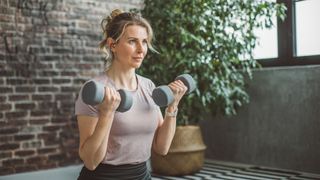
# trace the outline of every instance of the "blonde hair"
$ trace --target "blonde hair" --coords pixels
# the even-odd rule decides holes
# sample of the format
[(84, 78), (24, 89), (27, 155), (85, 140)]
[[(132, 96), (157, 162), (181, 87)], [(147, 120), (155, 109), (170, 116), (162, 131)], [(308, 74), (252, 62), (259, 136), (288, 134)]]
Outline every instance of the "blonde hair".
[(105, 18), (101, 21), (101, 25), (103, 32), (104, 37), (102, 41), (99, 43), (99, 47), (106, 55), (106, 59), (105, 70), (109, 70), (108, 69), (112, 63), (114, 57), (110, 49), (111, 48), (107, 46), (107, 38), (111, 38), (117, 42), (118, 42), (124, 33), (126, 28), (127, 27), (131, 25), (138, 25), (146, 28), (148, 36), (147, 39), (148, 48), (152, 51), (157, 52), (153, 47), (152, 45), (153, 35), (153, 31), (148, 21), (136, 13), (124, 12), (118, 9), (116, 9), (112, 11), (110, 15)]

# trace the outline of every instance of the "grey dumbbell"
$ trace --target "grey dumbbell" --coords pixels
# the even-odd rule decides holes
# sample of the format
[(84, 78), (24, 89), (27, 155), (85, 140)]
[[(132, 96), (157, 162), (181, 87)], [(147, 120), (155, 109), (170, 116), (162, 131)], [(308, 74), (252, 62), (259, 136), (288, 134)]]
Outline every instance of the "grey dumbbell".
[[(96, 81), (92, 80), (85, 84), (82, 90), (82, 99), (84, 102), (85, 103), (91, 105), (96, 105), (100, 104), (103, 100), (105, 95), (105, 85)], [(129, 110), (131, 107), (133, 102), (131, 94), (127, 91), (120, 89), (118, 91), (120, 95), (121, 99), (120, 103), (116, 111), (120, 112), (124, 112)]]
[[(152, 93), (152, 97), (154, 101), (158, 106), (163, 107), (167, 106), (174, 101), (174, 96), (172, 90), (167, 85), (163, 85), (154, 89)], [(187, 88), (187, 90), (186, 94), (188, 94), (195, 90), (196, 88), (196, 84), (193, 78), (188, 74), (182, 74), (175, 78), (175, 80), (181, 80)]]

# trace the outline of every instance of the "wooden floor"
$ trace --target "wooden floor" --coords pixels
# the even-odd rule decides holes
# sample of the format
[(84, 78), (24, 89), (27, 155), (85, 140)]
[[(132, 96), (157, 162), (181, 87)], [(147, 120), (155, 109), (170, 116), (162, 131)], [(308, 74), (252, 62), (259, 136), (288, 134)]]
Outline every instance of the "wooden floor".
[(203, 168), (197, 174), (180, 177), (165, 176), (161, 176), (154, 174), (152, 179), (157, 180), (200, 180), (315, 180), (320, 179), (320, 174), (316, 174), (286, 170), (262, 167), (250, 165), (246, 165), (235, 163), (222, 162), (218, 161), (206, 160)]

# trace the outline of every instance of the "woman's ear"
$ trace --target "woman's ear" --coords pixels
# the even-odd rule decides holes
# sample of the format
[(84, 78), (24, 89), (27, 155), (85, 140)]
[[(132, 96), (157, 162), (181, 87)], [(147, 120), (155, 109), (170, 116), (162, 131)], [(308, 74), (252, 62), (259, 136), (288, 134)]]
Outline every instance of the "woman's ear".
[(109, 39), (108, 37), (106, 44), (107, 42), (107, 48), (108, 46), (113, 53), (115, 46), (115, 44), (116, 44), (114, 40), (113, 39), (109, 37)]

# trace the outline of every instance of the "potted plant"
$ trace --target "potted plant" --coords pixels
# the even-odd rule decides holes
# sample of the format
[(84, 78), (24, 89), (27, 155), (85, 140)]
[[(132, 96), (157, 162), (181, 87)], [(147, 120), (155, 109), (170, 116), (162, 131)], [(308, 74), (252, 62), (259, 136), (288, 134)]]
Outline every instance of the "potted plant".
[[(252, 78), (252, 69), (260, 66), (253, 58), (252, 52), (258, 40), (253, 31), (257, 28), (269, 28), (273, 26), (272, 17), (274, 15), (283, 20), (285, 16), (285, 5), (273, 2), (258, 0), (238, 1), (216, 0), (182, 0), (178, 1), (164, 0), (144, 0), (144, 9), (138, 10), (152, 25), (156, 39), (155, 46), (159, 53), (148, 53), (143, 68), (139, 68), (139, 73), (152, 79), (158, 85), (168, 84), (177, 76), (184, 73), (190, 74), (197, 83), (197, 91), (184, 97), (179, 108), (177, 120), (177, 131), (168, 154), (164, 157), (153, 155), (151, 162), (154, 172), (169, 175), (183, 175), (195, 172), (200, 169), (203, 163), (203, 153), (205, 148), (202, 142), (202, 138), (195, 134), (199, 134), (198, 122), (204, 118), (203, 114), (210, 113), (214, 114), (220, 112), (226, 115), (235, 115), (242, 105), (249, 102), (249, 97), (245, 88), (245, 81), (246, 77)], [(188, 171), (174, 167), (176, 162), (182, 169), (185, 164), (195, 164), (193, 170), (187, 167)], [(179, 147), (179, 143), (185, 144), (191, 142), (189, 146), (185, 148)], [(187, 135), (183, 128), (189, 129), (192, 133)], [(171, 155), (178, 155), (177, 159), (172, 159)], [(187, 150), (191, 150), (190, 154), (183, 155)], [(193, 137), (197, 138), (199, 142), (189, 139)], [(162, 161), (160, 165), (156, 165), (156, 161)], [(187, 136), (187, 139), (183, 139), (180, 135)], [(196, 143), (199, 147), (193, 147)], [(192, 159), (198, 157), (198, 160)]]

